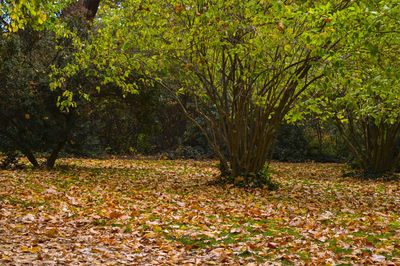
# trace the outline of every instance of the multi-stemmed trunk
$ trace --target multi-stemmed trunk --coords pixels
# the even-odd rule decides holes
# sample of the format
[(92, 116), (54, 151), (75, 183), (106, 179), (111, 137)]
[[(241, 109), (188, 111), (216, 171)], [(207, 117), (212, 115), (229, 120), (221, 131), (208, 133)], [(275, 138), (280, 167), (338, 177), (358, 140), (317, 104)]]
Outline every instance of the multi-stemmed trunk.
[(375, 123), (374, 119), (370, 117), (366, 117), (356, 120), (350, 115), (346, 125), (337, 119), (336, 123), (340, 133), (346, 143), (352, 152), (356, 160), (358, 165), (364, 172), (367, 175), (379, 176), (390, 173), (396, 170), (400, 162), (400, 150), (399, 146), (400, 142), (400, 138), (399, 134), (400, 128), (400, 122), (394, 123), (392, 124), (383, 122)]
[[(266, 80), (260, 81), (246, 77), (235, 77), (234, 72), (240, 72), (239, 68), (244, 66), (249, 68), (249, 72), (253, 70), (250, 64), (244, 63), (236, 56), (221, 55), (222, 64), (221, 76), (217, 76), (222, 89), (208, 81), (205, 72), (196, 72), (207, 95), (207, 98), (193, 92), (194, 102), (194, 108), (190, 110), (182, 104), (185, 113), (201, 130), (220, 161), (220, 166), (222, 181), (227, 182), (239, 183), (245, 186), (264, 186), (267, 181), (263, 172), (275, 135), (278, 130), (283, 119), (301, 93), (313, 82), (321, 76), (314, 76), (307, 80), (307, 74), (311, 69), (309, 62), (317, 59), (308, 57), (300, 63), (293, 64), (290, 76), (285, 73), (273, 74), (264, 76)], [(201, 124), (193, 117), (193, 113), (205, 120), (205, 126)], [(303, 79), (303, 83), (298, 82)], [(278, 81), (274, 79), (282, 79)]]

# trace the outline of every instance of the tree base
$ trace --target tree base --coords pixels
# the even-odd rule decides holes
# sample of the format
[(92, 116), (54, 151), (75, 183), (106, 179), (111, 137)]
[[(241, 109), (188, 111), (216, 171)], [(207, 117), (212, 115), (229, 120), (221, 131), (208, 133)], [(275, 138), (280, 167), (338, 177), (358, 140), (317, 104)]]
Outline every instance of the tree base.
[(373, 171), (367, 170), (369, 171), (363, 170), (357, 170), (359, 171), (354, 171), (348, 172), (343, 174), (343, 177), (348, 177), (361, 179), (366, 180), (379, 180), (388, 181), (399, 180), (399, 176), (394, 173), (390, 172), (381, 172)]
[(270, 174), (271, 173), (268, 168), (264, 168), (266, 169), (261, 170), (256, 173), (243, 173), (239, 175), (234, 175), (226, 171), (221, 171), (221, 175), (215, 180), (209, 184), (224, 185), (230, 184), (237, 187), (248, 188), (266, 188), (269, 190), (277, 190), (279, 187), (279, 183), (272, 180)]

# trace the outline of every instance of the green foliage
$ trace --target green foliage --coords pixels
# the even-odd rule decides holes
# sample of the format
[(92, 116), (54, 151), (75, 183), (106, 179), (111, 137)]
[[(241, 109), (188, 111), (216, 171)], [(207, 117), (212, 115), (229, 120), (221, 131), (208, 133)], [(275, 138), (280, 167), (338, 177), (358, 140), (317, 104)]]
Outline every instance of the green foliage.
[[(67, 150), (73, 152), (84, 149), (130, 154), (168, 151), (169, 158), (196, 157), (213, 153), (220, 161), (223, 172), (234, 177), (244, 177), (244, 184), (259, 177), (276, 138), (274, 158), (293, 160), (334, 154), (333, 136), (340, 133), (364, 172), (390, 172), (399, 165), (400, 157), (400, 88), (399, 28), (400, 6), (398, 1), (293, 1), (289, 2), (249, 1), (214, 1), (188, 0), (182, 1), (128, 0), (124, 1), (103, 1), (96, 20), (90, 28), (82, 16), (67, 16), (59, 21), (60, 13), (71, 1), (56, 3), (48, 1), (0, 1), (1, 19), (0, 55), (2, 60), (0, 71), (1, 88), (0, 117), (3, 126), (1, 134), (8, 137), (1, 144), (5, 150), (19, 149), (25, 153), (29, 150), (44, 152), (58, 145), (59, 137), (72, 128), (68, 121), (73, 119), (74, 131), (67, 134), (77, 139), (68, 141)], [(311, 118), (322, 118), (318, 123), (330, 125), (314, 134), (314, 121), (303, 127), (280, 125), (283, 118), (294, 122)], [(298, 101), (303, 102), (296, 111), (292, 109)], [(184, 114), (197, 128), (189, 126)], [(338, 131), (331, 130), (334, 123)]]
[[(69, 138), (74, 127), (78, 120), (88, 114), (89, 110), (85, 110), (83, 103), (77, 108), (68, 113), (61, 111), (57, 106), (57, 98), (65, 91), (61, 89), (50, 91), (49, 86), (49, 75), (52, 63), (61, 66), (67, 62), (71, 51), (67, 49), (55, 48), (56, 44), (68, 46), (68, 42), (63, 39), (56, 40), (53, 34), (49, 31), (38, 31), (26, 26), (17, 33), (0, 35), (0, 58), (2, 63), (0, 67), (0, 96), (0, 121), (2, 125), (0, 129), (0, 135), (7, 141), (1, 145), (1, 149), (14, 151), (18, 150), (28, 157), (34, 166), (39, 166), (35, 158), (35, 152), (45, 153), (48, 157), (48, 167), (52, 167), (55, 159)], [(66, 80), (65, 84), (77, 88), (81, 87), (82, 81), (89, 87), (91, 80), (83, 78), (82, 72)], [(81, 101), (79, 94), (75, 94), (74, 101)]]
[(399, 134), (400, 108), (399, 92), (400, 86), (400, 67), (399, 63), (400, 33), (399, 29), (400, 4), (396, 1), (362, 1), (350, 9), (346, 20), (339, 22), (338, 32), (343, 36), (339, 57), (331, 61), (330, 68), (327, 68), (326, 77), (311, 95), (307, 108), (310, 112), (323, 114), (337, 125), (339, 131), (355, 158), (359, 167), (366, 173), (383, 173), (392, 171), (398, 166), (400, 159), (400, 152), (399, 148), (400, 138)]
[(306, 135), (304, 126), (283, 123), (277, 133), (275, 142), (273, 145), (273, 158), (282, 161), (304, 161), (311, 158), (309, 157), (310, 150), (310, 138)]
[[(160, 95), (159, 89), (155, 87), (142, 86), (139, 94), (130, 94), (123, 97), (120, 90), (114, 86), (110, 85), (102, 89), (99, 94), (92, 97), (95, 103), (92, 121), (98, 123), (98, 128), (93, 130), (93, 135), (98, 135), (100, 143), (103, 147), (109, 147), (108, 152), (115, 154), (133, 154), (137, 153), (146, 154), (151, 153), (153, 144), (151, 141), (153, 137), (158, 135), (157, 127), (159, 126), (157, 120), (157, 112), (161, 105), (159, 97)], [(131, 77), (132, 81), (139, 78)]]
[(276, 134), (276, 139), (273, 145), (273, 149), (272, 158), (279, 161), (300, 162), (312, 161), (321, 162), (344, 162), (352, 160), (350, 152), (340, 135), (340, 134), (332, 121), (324, 121), (317, 115), (312, 116), (303, 114), (304, 116), (301, 121), (292, 122), (284, 121)]
[[(39, 34), (32, 31), (19, 32), (19, 35), (13, 35), (9, 37), (2, 36), (0, 42), (0, 56), (3, 63), (0, 67), (0, 78), (2, 85), (0, 89), (1, 98), (0, 103), (0, 118), (2, 122), (1, 135), (10, 138), (15, 137), (20, 140), (13, 140), (13, 146), (17, 145), (16, 142), (20, 142), (22, 146), (30, 145), (27, 143), (40, 143), (42, 138), (51, 141), (57, 133), (53, 134), (46, 134), (46, 128), (57, 128), (52, 117), (60, 115), (55, 107), (55, 103), (56, 99), (46, 86), (47, 80), (45, 62), (42, 54), (34, 48), (47, 46), (48, 43), (44, 40), (37, 40)], [(47, 51), (47, 56), (50, 58), (55, 55)], [(50, 103), (53, 98), (53, 109)], [(24, 55), (32, 55), (29, 57)]]
[(3, 25), (0, 32), (4, 33), (12, 33), (28, 27), (40, 30), (47, 28), (53, 27), (55, 22), (57, 21), (56, 17), (60, 14), (62, 10), (75, 0), (57, 1), (57, 2), (45, 0), (37, 0), (33, 1), (25, 0), (10, 0), (12, 1), (0, 0), (0, 19)]
[[(205, 127), (198, 123), (192, 113), (180, 102), (186, 114), (200, 129), (225, 168), (231, 167), (233, 175), (239, 175), (241, 171), (257, 172), (264, 166), (273, 137), (283, 118), (304, 91), (324, 74), (324, 65), (336, 54), (334, 49), (340, 39), (335, 30), (336, 22), (344, 19), (349, 2), (325, 3), (310, 1), (277, 2), (271, 3), (265, 2), (217, 1), (213, 2), (193, 1), (179, 1), (123, 1), (118, 5), (106, 3), (99, 12), (100, 17), (90, 42), (77, 44), (82, 49), (77, 53), (75, 62), (55, 71), (53, 79), (53, 87), (61, 86), (60, 79), (92, 66), (97, 70), (92, 74), (102, 80), (101, 85), (113, 83), (122, 88), (124, 92), (136, 92), (140, 86), (127, 78), (133, 73), (139, 73), (146, 78), (143, 82), (158, 83), (171, 93), (179, 95), (188, 94), (195, 99), (195, 112), (206, 121)], [(75, 106), (68, 92), (61, 103), (61, 107)], [(222, 151), (227, 148), (227, 155)]]

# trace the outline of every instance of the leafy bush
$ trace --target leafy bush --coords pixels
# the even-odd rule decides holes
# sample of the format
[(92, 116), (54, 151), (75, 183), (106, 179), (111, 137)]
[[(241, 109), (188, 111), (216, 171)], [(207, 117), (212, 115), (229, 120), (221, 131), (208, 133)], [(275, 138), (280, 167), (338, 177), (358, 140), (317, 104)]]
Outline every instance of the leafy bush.
[[(79, 103), (78, 108), (71, 108), (69, 112), (61, 111), (57, 105), (58, 97), (63, 93), (65, 89), (50, 90), (49, 74), (52, 64), (63, 65), (68, 61), (68, 55), (72, 52), (67, 49), (57, 50), (55, 45), (70, 45), (66, 39), (56, 40), (52, 33), (47, 31), (38, 32), (27, 27), (17, 33), (0, 36), (0, 83), (0, 122), (2, 126), (0, 130), (0, 136), (7, 140), (7, 144), (1, 143), (0, 150), (21, 151), (35, 167), (39, 166), (35, 156), (37, 152), (47, 155), (46, 167), (52, 168), (55, 161), (67, 142), (71, 140), (72, 132), (80, 128), (75, 126), (81, 121), (86, 119), (91, 110), (86, 109), (85, 103), (79, 96), (75, 96), (74, 100)], [(65, 86), (76, 89), (84, 85), (89, 88), (93, 88), (94, 80), (88, 79), (83, 71), (65, 80)]]
[(284, 161), (288, 161), (299, 162), (304, 161), (310, 158), (310, 143), (309, 136), (307, 136), (305, 131), (304, 126), (288, 124), (284, 122), (278, 131), (274, 147), (273, 154), (273, 158), (277, 160)]
[(18, 159), (18, 155), (16, 152), (12, 151), (6, 153), (6, 157), (1, 161), (0, 165), (0, 169), (4, 169), (3, 170), (11, 168), (21, 168), (22, 166), (21, 164), (20, 166)]

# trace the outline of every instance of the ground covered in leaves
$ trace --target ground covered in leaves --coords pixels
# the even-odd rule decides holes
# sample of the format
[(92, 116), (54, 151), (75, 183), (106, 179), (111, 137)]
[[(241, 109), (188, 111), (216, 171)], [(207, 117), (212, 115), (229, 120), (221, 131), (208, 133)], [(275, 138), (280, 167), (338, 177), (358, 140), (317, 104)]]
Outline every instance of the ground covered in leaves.
[(209, 184), (218, 174), (215, 161), (118, 160), (62, 159), (54, 171), (34, 170), (27, 167), (21, 170), (0, 170), (0, 264), (40, 263), (99, 264), (208, 264), (306, 264), (400, 264), (400, 181), (369, 181), (343, 177), (343, 165), (308, 163), (304, 164), (272, 163), (272, 178), (282, 184), (277, 191), (215, 186)]

